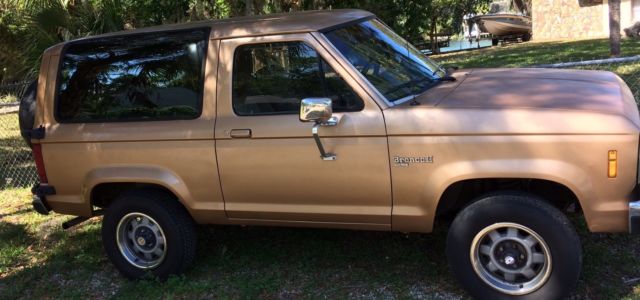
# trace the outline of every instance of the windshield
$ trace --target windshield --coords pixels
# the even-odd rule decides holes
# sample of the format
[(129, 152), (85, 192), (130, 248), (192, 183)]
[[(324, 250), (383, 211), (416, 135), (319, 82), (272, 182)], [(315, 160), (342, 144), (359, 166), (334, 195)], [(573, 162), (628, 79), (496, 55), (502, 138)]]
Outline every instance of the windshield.
[(329, 40), (355, 68), (377, 88), (380, 93), (390, 101), (396, 101), (413, 95), (420, 94), (436, 84), (441, 77), (445, 75), (439, 65), (429, 59), (413, 46), (381, 22), (377, 20), (370, 20), (364, 22), (326, 32), (325, 35)]

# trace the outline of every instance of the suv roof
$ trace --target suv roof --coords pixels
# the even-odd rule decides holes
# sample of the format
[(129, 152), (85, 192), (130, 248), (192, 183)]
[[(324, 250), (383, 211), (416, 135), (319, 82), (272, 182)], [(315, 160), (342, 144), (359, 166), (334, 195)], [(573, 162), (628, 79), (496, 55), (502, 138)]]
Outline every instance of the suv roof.
[(210, 39), (218, 39), (248, 36), (278, 34), (319, 31), (353, 21), (374, 17), (373, 14), (367, 11), (355, 9), (336, 9), (334, 10), (322, 10), (250, 16), (213, 20), (198, 21), (185, 23), (162, 25), (109, 33), (78, 39), (74, 41), (80, 40), (140, 33), (145, 33), (174, 30), (204, 27), (211, 27)]

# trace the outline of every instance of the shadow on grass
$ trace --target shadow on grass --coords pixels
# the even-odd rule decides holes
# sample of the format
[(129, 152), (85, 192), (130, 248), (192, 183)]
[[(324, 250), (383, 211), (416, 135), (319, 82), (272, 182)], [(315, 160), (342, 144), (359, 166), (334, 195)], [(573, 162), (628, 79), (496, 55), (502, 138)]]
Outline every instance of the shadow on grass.
[(25, 263), (26, 258), (21, 255), (29, 244), (30, 246), (34, 241), (32, 237), (28, 233), (24, 225), (10, 223), (0, 222), (0, 275), (6, 272), (15, 265), (20, 265)]
[[(455, 65), (465, 68), (492, 67), (518, 67), (541, 64), (545, 64), (607, 58), (609, 57), (609, 50), (608, 39), (594, 39), (590, 40), (557, 41), (541, 42), (530, 42), (501, 47), (492, 47), (487, 49), (470, 51), (458, 53), (433, 56), (434, 59), (444, 64)], [(624, 39), (621, 46), (623, 56), (640, 55), (640, 40)]]
[[(200, 226), (197, 260), (194, 268), (183, 276), (172, 278), (163, 283), (152, 280), (133, 282), (122, 279), (105, 257), (101, 244), (98, 220), (70, 231), (61, 231), (60, 220), (44, 222), (36, 233), (31, 233), (18, 224), (16, 230), (0, 230), (0, 239), (25, 248), (7, 260), (9, 271), (5, 272), (0, 287), (5, 297), (115, 297), (134, 298), (179, 297), (286, 298), (403, 297), (430, 297), (437, 294), (458, 297), (463, 293), (451, 279), (445, 263), (444, 250), (444, 232), (431, 235), (338, 230), (223, 226)], [(37, 256), (38, 263), (26, 264)], [(3, 222), (1, 226), (15, 226)]]
[[(95, 278), (94, 274), (104, 266), (106, 260), (102, 257), (98, 226), (86, 228), (79, 232), (64, 232), (59, 229), (43, 228), (36, 234), (31, 233), (22, 226), (0, 221), (0, 252), (3, 258), (0, 286), (2, 296), (12, 300), (19, 297), (30, 298), (66, 298), (73, 297), (80, 298), (90, 293), (92, 282)], [(7, 228), (20, 228), (19, 233), (17, 229), (4, 230)], [(45, 224), (44, 228), (55, 224)], [(55, 222), (56, 228), (61, 225)]]
[(160, 290), (153, 281), (128, 284), (115, 295), (127, 297), (149, 296), (160, 297), (170, 294), (174, 296), (252, 298), (260, 297), (273, 298), (340, 298), (351, 297), (398, 298), (432, 297), (438, 294), (458, 297), (462, 293), (453, 282), (447, 270), (444, 254), (444, 236), (442, 232), (431, 235), (336, 230), (258, 227), (202, 226), (199, 231), (198, 259), (195, 268), (184, 277), (171, 279)]
[[(446, 233), (443, 228), (431, 234), (402, 234), (398, 233), (316, 229), (222, 226), (200, 226), (197, 258), (194, 268), (184, 275), (171, 278), (166, 282), (147, 280), (134, 282), (124, 280), (107, 260), (101, 247), (99, 218), (69, 231), (60, 229), (61, 218), (48, 218), (35, 229), (0, 221), (0, 250), (1, 258), (0, 287), (4, 297), (49, 298), (73, 297), (112, 298), (304, 298), (465, 298), (465, 294), (450, 275), (444, 255)], [(584, 267), (575, 296), (579, 298), (604, 299), (626, 297), (634, 297), (634, 286), (625, 284), (624, 280), (640, 275), (640, 239), (628, 235), (589, 234), (581, 220), (575, 217), (584, 247)], [(33, 213), (21, 212), (26, 219)]]
[[(0, 212), (0, 222), (3, 218), (7, 217), (19, 215), (33, 212), (33, 208), (29, 206), (19, 210), (13, 212), (2, 214)], [(2, 230), (0, 230), (0, 236), (2, 236)], [(6, 223), (10, 225), (14, 223)], [(0, 223), (1, 226), (4, 223)]]

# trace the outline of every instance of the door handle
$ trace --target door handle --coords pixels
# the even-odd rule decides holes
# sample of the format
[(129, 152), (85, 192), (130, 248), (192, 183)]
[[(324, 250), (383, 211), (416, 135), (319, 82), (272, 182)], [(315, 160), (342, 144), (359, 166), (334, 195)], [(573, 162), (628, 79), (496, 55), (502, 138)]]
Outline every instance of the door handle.
[(250, 138), (251, 136), (251, 129), (232, 129), (230, 132), (230, 137), (233, 138)]

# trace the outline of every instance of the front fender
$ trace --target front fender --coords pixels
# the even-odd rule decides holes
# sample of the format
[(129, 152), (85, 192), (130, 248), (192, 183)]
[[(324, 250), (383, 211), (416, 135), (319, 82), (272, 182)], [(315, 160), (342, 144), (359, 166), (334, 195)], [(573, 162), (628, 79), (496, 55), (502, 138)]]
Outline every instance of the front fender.
[[(412, 187), (403, 183), (398, 187), (394, 186), (394, 204), (392, 217), (394, 230), (403, 231), (413, 231), (428, 232), (432, 230), (436, 212), (439, 202), (447, 188), (457, 182), (473, 179), (494, 178), (516, 178), (539, 179), (555, 182), (565, 186), (575, 194), (580, 202), (590, 202), (593, 195), (593, 184), (587, 173), (580, 167), (563, 161), (548, 159), (489, 159), (485, 160), (459, 161), (441, 164), (429, 172), (419, 172), (423, 177)], [(590, 211), (584, 210), (585, 217), (589, 218)]]

